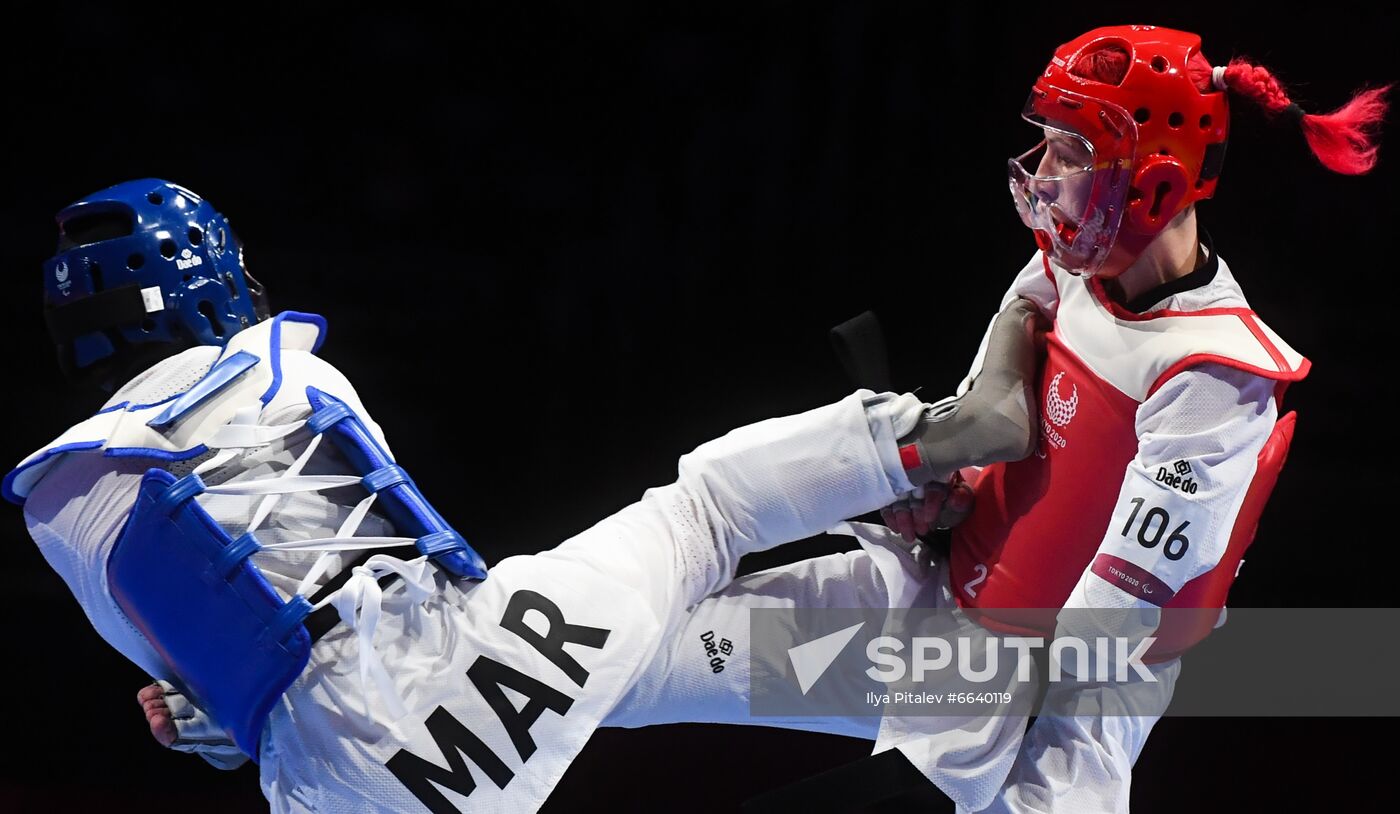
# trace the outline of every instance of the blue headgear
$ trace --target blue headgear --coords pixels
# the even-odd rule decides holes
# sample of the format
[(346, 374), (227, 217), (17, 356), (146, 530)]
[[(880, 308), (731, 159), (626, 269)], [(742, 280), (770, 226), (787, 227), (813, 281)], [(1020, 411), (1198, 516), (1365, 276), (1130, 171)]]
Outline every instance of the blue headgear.
[(143, 179), (115, 185), (74, 202), (55, 216), (61, 233), (57, 253), (44, 264), (46, 322), (66, 367), (83, 369), (116, 355), (125, 345), (160, 343), (222, 345), (235, 333), (269, 316), (262, 286), (243, 268), (242, 247), (224, 216), (190, 190), (160, 179)]

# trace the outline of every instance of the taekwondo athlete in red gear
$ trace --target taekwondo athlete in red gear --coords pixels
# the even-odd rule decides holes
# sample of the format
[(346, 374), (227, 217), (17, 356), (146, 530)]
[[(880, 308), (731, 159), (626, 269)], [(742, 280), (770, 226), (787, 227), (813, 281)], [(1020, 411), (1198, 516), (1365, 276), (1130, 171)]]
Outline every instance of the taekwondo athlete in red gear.
[[(1284, 391), (1307, 374), (1309, 363), (1251, 310), (1233, 273), (1198, 222), (1194, 203), (1214, 195), (1229, 133), (1228, 96), (1246, 96), (1288, 125), (1301, 125), (1315, 154), (1333, 171), (1355, 174), (1369, 170), (1376, 156), (1368, 131), (1384, 113), (1383, 89), (1366, 91), (1327, 117), (1304, 114), (1266, 70), (1241, 59), (1212, 68), (1194, 34), (1148, 25), (1099, 28), (1059, 47), (1032, 89), (1022, 116), (1037, 128), (1038, 146), (1009, 162), (1010, 187), (1019, 213), (1040, 247), (1008, 288), (1002, 305), (1030, 298), (1052, 324), (1037, 386), (1041, 430), (1035, 455), (985, 467), (975, 485), (975, 503), (969, 519), (954, 530), (949, 565), (956, 602), (995, 630), (1036, 635), (1104, 636), (1089, 613), (1047, 614), (1036, 623), (1014, 609), (1137, 609), (1145, 620), (1138, 634), (1157, 638), (1147, 656), (1168, 700), (1183, 652), (1224, 620), (1224, 603), (1293, 438), (1294, 414), (1278, 415)], [(1038, 717), (990, 811), (1128, 811), (1130, 772), (1157, 714), (1092, 717)], [(899, 746), (916, 765), (935, 759), (937, 742), (926, 740)], [(1202, 608), (1201, 613), (1161, 616), (1160, 608)]]
[[(4, 497), (22, 505), (31, 535), (106, 641), (204, 711), (240, 752), (260, 762), (261, 787), (274, 812), (537, 810), (597, 725), (668, 713), (638, 687), (646, 674), (665, 674), (669, 640), (686, 627), (691, 609), (731, 583), (740, 556), (815, 534), (893, 502), (941, 472), (1030, 452), (1035, 417), (1028, 393), (1033, 367), (1029, 302), (1007, 308), (988, 338), (989, 372), (969, 389), (958, 421), (927, 422), (927, 406), (912, 395), (860, 391), (825, 407), (740, 428), (681, 457), (677, 479), (544, 554), (508, 557), (490, 569), (398, 464), (352, 383), (316, 354), (327, 332), (325, 319), (293, 311), (271, 316), (227, 219), (192, 191), (154, 178), (103, 189), (60, 212), (60, 251), (45, 264), (46, 316), (65, 368), (80, 382), (116, 390), (98, 412), (21, 462), (3, 481)], [(912, 587), (891, 553), (874, 547), (868, 554), (843, 556), (852, 583), (904, 594)], [(899, 444), (922, 448), (921, 469), (906, 471)]]

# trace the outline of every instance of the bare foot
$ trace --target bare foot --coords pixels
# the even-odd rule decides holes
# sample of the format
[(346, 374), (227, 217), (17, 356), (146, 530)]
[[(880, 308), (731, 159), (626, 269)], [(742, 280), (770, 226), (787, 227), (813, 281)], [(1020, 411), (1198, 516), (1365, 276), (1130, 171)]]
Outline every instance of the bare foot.
[(142, 707), (148, 722), (152, 736), (163, 746), (169, 748), (178, 738), (178, 731), (165, 699), (165, 690), (158, 684), (151, 684), (138, 691), (138, 702)]

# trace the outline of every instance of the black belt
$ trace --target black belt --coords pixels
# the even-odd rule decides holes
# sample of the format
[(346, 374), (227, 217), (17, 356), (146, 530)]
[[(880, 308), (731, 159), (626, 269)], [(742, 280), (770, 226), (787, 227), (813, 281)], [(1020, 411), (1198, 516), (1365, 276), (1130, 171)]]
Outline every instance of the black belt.
[[(412, 559), (422, 555), (415, 546), (402, 546), (397, 548), (369, 550), (363, 553), (333, 577), (308, 600), (315, 605), (341, 588), (349, 580), (355, 568), (364, 564), (375, 554), (384, 554), (402, 559)], [(339, 613), (333, 604), (328, 604), (308, 614), (303, 623), (310, 635), (313, 645), (341, 621)], [(400, 576), (393, 571), (377, 579), (381, 588), (390, 586)]]

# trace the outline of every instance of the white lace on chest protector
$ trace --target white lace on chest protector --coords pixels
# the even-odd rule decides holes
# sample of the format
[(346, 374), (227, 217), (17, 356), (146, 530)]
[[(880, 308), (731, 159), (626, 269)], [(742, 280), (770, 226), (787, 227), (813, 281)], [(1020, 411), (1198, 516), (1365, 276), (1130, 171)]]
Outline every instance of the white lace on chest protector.
[[(232, 336), (225, 348), (196, 348), (162, 361), (124, 386), (99, 413), (78, 424), (23, 461), (4, 479), (4, 497), (21, 504), (41, 479), (64, 455), (79, 454), (142, 458), (169, 469), (191, 469), (196, 476), (226, 471), (250, 451), (266, 448), (306, 429), (306, 418), (281, 424), (262, 423), (270, 416), (311, 413), (303, 385), (284, 387), (283, 353), (318, 349), (325, 325), (319, 317), (288, 312)], [(436, 589), (427, 555), (406, 560), (378, 553), (356, 568), (342, 587), (314, 604), (315, 609), (331, 603), (360, 640), (360, 675), (367, 697), (372, 683), (394, 715), (403, 715), (404, 707), (372, 642), (381, 614), (382, 590), (377, 579), (392, 572), (402, 578), (412, 604), (419, 604)], [(286, 470), (261, 478), (235, 478), (204, 488), (204, 495), (248, 498), (257, 503), (247, 527), (236, 530), (248, 535), (262, 527), (282, 500), (297, 494), (318, 493), (364, 483), (356, 474), (302, 474), (324, 437), (317, 433)], [(357, 503), (332, 536), (261, 543), (262, 552), (319, 553), (293, 593), (309, 595), (323, 578), (342, 569), (342, 552), (413, 546), (416, 538), (396, 536), (356, 536), (379, 495), (374, 491)], [(347, 385), (335, 388), (361, 416), (364, 412)]]

